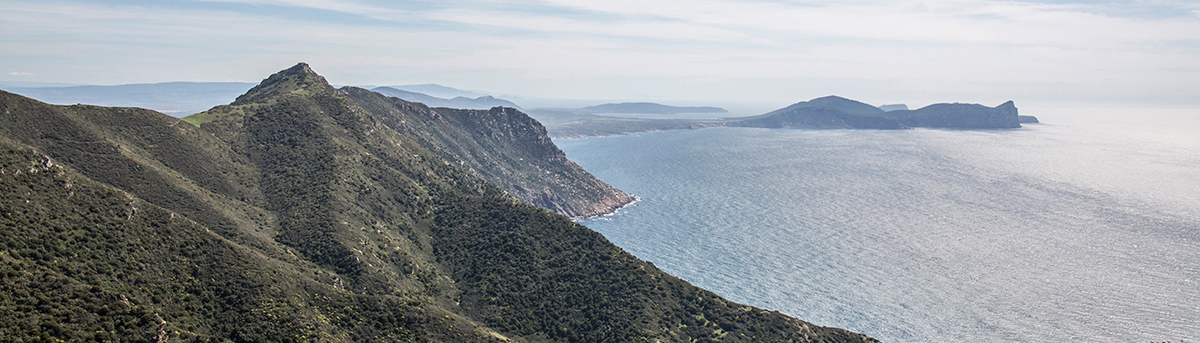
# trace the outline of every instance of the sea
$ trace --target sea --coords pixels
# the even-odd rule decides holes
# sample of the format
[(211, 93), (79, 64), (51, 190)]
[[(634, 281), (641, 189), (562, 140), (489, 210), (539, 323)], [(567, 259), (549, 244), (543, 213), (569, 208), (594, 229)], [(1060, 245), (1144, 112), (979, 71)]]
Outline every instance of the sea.
[(1200, 111), (1164, 109), (1084, 109), (1047, 107), (1034, 113), (1043, 123), (1005, 130), (912, 129), (908, 130), (848, 130), (717, 128), (554, 140), (567, 156), (602, 180), (638, 197), (638, 201), (608, 216), (579, 220), (618, 246), (665, 271), (736, 302), (778, 311), (818, 325), (843, 328), (889, 342), (1200, 342)]

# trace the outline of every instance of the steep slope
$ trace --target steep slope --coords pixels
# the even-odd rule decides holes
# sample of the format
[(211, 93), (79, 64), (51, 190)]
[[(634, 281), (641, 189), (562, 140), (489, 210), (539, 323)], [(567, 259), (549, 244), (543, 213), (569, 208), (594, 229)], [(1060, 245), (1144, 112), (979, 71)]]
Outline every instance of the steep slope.
[(0, 314), (0, 335), (7, 341), (227, 341), (261, 341), (472, 340), (490, 340), (472, 329), (472, 324), (442, 309), (405, 298), (354, 293), (339, 289), (335, 277), (319, 269), (268, 257), (260, 251), (231, 242), (189, 218), (89, 178), (31, 149), (0, 142), (0, 242)]
[[(19, 128), (1, 131), (0, 238), (5, 295), (0, 301), (9, 315), (0, 319), (0, 329), (28, 340), (130, 338), (231, 341), (591, 341), (761, 341), (864, 342), (872, 339), (837, 329), (823, 328), (775, 313), (734, 304), (668, 275), (620, 250), (598, 234), (561, 216), (520, 202), (391, 128), (302, 64), (271, 76), (235, 102), (186, 119), (196, 127), (144, 110), (51, 106), (7, 93), (0, 94), (6, 121), (30, 116)], [(170, 143), (185, 159), (157, 149), (162, 142)], [(65, 126), (38, 126), (43, 117)], [(151, 139), (133, 139), (141, 130)], [(137, 185), (142, 177), (152, 186)]]
[[(184, 337), (211, 336), (238, 341), (300, 341), (305, 337), (357, 341), (386, 338), (445, 341), (494, 341), (488, 331), (444, 308), (431, 294), (450, 280), (425, 273), (391, 285), (396, 292), (381, 294), (345, 292), (344, 281), (358, 275), (320, 266), (323, 261), (296, 253), (315, 244), (332, 242), (318, 230), (286, 230), (295, 216), (282, 216), (266, 209), (279, 206), (258, 189), (264, 175), (221, 140), (169, 116), (141, 109), (49, 105), (8, 93), (0, 93), (0, 106), (3, 110), (0, 140), (16, 168), (4, 168), (17, 182), (4, 188), (3, 220), (4, 253), (12, 252), (14, 284), (41, 285), (51, 282), (59, 288), (19, 288), (26, 298), (9, 298), (14, 309), (21, 309), (26, 318), (54, 330), (28, 329), (29, 322), (5, 320), (1, 327), (23, 328), (5, 337), (90, 337), (96, 325), (113, 335), (121, 334), (103, 318), (81, 322), (82, 309), (106, 314), (105, 303), (81, 303), (71, 298), (81, 289), (121, 295), (140, 312), (141, 327), (126, 322), (124, 330), (156, 330), (162, 325), (153, 313), (180, 329)], [(56, 271), (37, 267), (39, 262), (80, 261), (82, 268)], [(314, 236), (313, 244), (295, 244), (280, 233)], [(410, 268), (435, 269), (429, 258), (410, 264)], [(31, 305), (62, 307), (53, 312)], [(41, 175), (42, 179), (14, 178), (21, 175)], [(47, 168), (68, 165), (62, 172)], [(45, 299), (60, 299), (69, 303), (49, 302)], [(25, 172), (21, 165), (36, 165)], [(64, 179), (44, 179), (51, 174)]]
[(390, 128), (416, 139), (419, 143), (474, 174), (498, 186), (511, 195), (527, 203), (554, 211), (572, 218), (589, 217), (609, 212), (633, 200), (633, 197), (597, 179), (570, 160), (553, 143), (540, 123), (515, 109), (498, 107), (487, 110), (464, 110), (429, 107), (358, 88), (346, 87), (341, 90)]

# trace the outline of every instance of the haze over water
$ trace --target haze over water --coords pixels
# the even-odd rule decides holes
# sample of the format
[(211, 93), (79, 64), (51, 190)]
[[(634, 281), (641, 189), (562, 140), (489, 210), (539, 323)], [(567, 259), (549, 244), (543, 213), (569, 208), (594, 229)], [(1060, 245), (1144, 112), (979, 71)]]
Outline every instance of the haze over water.
[(1044, 123), (1013, 130), (813, 130), (723, 128), (556, 141), (569, 157), (605, 181), (642, 199), (613, 216), (581, 221), (631, 253), (693, 283), (735, 301), (780, 311), (820, 325), (839, 327), (865, 333), (886, 342), (1011, 341), (1147, 342), (1200, 340), (1200, 174), (1200, 113), (1193, 111), (1079, 111), (1062, 109), (1037, 114)]

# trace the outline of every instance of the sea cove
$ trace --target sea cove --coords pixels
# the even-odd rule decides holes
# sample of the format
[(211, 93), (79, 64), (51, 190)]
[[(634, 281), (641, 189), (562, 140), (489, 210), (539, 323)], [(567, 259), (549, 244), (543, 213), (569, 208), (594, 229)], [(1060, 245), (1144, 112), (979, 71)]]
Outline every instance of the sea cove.
[(574, 161), (605, 181), (642, 199), (614, 215), (581, 221), (624, 249), (671, 273), (735, 301), (779, 311), (823, 325), (841, 327), (889, 342), (969, 341), (1085, 341), (1090, 342), (1197, 341), (1200, 329), (1200, 199), (1200, 142), (1193, 132), (1200, 132), (1195, 111), (1141, 110), (1086, 111), (1059, 109), (1037, 113), (1044, 123), (1011, 130), (822, 130), (717, 128), (555, 141)]

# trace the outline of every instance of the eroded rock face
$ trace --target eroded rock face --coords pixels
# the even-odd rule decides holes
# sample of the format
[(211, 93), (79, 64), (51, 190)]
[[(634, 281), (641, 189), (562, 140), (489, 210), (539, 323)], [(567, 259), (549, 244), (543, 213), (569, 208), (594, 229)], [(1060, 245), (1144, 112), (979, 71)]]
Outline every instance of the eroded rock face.
[(447, 160), (496, 185), (514, 197), (529, 204), (551, 210), (575, 219), (590, 217), (608, 213), (632, 201), (634, 197), (604, 183), (570, 160), (554, 144), (540, 123), (517, 109), (505, 107), (495, 107), (485, 110), (434, 108), (358, 88), (345, 87), (342, 92), (380, 119), (383, 124), (412, 137)]

